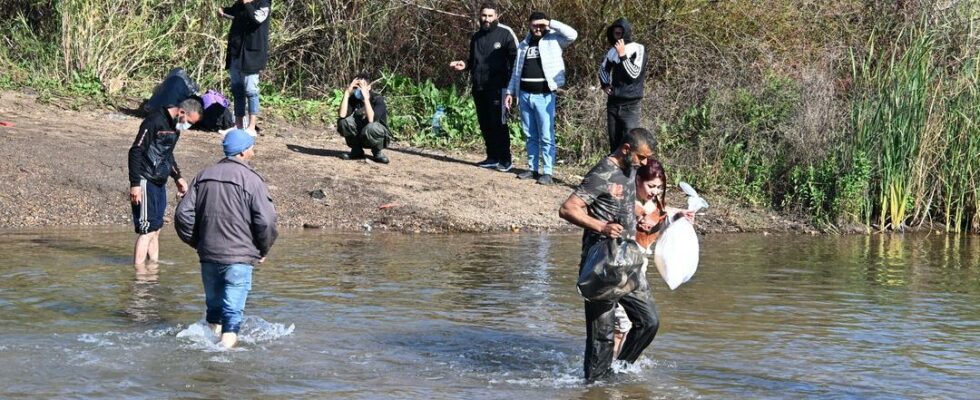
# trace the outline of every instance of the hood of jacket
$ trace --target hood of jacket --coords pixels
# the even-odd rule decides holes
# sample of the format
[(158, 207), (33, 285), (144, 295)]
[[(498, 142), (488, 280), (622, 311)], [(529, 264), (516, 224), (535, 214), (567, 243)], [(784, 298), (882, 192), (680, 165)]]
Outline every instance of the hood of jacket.
[(618, 19), (609, 26), (606, 31), (607, 39), (610, 45), (615, 45), (616, 40), (613, 35), (613, 29), (617, 27), (621, 27), (624, 31), (623, 36), (624, 42), (628, 44), (632, 41), (631, 38), (631, 26), (627, 19), (624, 17)]

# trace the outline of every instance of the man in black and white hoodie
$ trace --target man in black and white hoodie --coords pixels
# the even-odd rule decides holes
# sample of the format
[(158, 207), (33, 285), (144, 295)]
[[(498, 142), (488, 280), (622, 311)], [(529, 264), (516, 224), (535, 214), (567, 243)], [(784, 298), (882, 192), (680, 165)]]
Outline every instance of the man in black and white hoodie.
[(610, 152), (614, 152), (621, 144), (625, 133), (640, 126), (641, 102), (643, 96), (646, 71), (646, 53), (643, 45), (632, 41), (631, 34), (631, 26), (626, 18), (620, 18), (607, 28), (607, 39), (612, 46), (603, 59), (598, 72), (600, 83), (603, 91), (608, 95), (607, 104), (607, 133), (609, 138)]

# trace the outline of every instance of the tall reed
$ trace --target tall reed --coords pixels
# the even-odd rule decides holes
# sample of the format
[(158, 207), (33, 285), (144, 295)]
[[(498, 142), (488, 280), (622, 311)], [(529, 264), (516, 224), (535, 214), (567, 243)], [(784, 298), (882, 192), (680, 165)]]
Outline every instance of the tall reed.
[[(91, 72), (111, 91), (122, 85), (125, 80), (150, 64), (165, 60), (180, 25), (171, 21), (158, 21), (161, 15), (154, 12), (153, 4), (146, 0), (135, 2), (115, 2), (91, 0), (65, 0), (58, 5), (58, 11), (61, 16), (61, 39), (64, 68), (68, 76), (73, 72)], [(163, 14), (165, 19), (172, 19), (176, 14)]]
[(874, 36), (869, 46), (869, 54), (862, 60), (854, 59), (853, 72), (855, 83), (862, 88), (853, 104), (852, 118), (856, 140), (856, 149), (872, 156), (877, 174), (874, 204), (869, 204), (865, 215), (869, 223), (872, 214), (877, 210), (877, 224), (882, 229), (902, 230), (905, 226), (909, 207), (923, 189), (914, 175), (917, 163), (921, 163), (920, 145), (935, 97), (937, 71), (933, 61), (933, 37), (923, 26), (914, 26), (902, 31), (898, 39), (908, 46), (896, 46), (888, 53), (878, 54)]
[(852, 153), (870, 155), (873, 182), (863, 214), (867, 223), (875, 221), (880, 230), (902, 230), (908, 225), (933, 220), (943, 221), (947, 231), (959, 232), (968, 225), (976, 210), (976, 172), (980, 163), (980, 131), (978, 127), (978, 64), (980, 40), (973, 35), (974, 29), (965, 30), (935, 16), (902, 29), (890, 51), (882, 53), (874, 35), (869, 42), (867, 53), (861, 57), (852, 54), (852, 76), (857, 88), (852, 105), (851, 121), (855, 134)]

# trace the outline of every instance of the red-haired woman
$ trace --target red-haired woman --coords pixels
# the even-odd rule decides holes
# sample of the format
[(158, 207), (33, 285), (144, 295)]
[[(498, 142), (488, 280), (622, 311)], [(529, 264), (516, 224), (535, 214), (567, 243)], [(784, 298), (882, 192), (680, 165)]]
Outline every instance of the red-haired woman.
[[(646, 264), (640, 274), (645, 279), (636, 291), (624, 297), (617, 306), (615, 312), (614, 358), (625, 360), (632, 363), (652, 341), (659, 327), (659, 318), (656, 306), (649, 292), (649, 285), (646, 281)], [(670, 221), (683, 217), (694, 222), (694, 212), (665, 206), (665, 192), (667, 179), (663, 166), (658, 160), (650, 159), (647, 164), (639, 167), (636, 173), (636, 188), (637, 242), (651, 254), (650, 249), (669, 222), (667, 216), (671, 216)], [(648, 298), (650, 302), (632, 300)], [(623, 302), (628, 303), (624, 308)]]

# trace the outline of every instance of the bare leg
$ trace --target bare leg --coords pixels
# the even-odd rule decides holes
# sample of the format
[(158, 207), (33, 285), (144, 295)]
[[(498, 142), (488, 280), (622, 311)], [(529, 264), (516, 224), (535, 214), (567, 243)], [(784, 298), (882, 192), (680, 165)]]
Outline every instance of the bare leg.
[(225, 333), (221, 334), (221, 345), (227, 348), (233, 348), (236, 344), (238, 340), (238, 334), (230, 332)]
[(152, 282), (156, 282), (158, 278), (159, 266), (158, 264), (151, 262), (144, 265), (136, 265), (136, 281), (145, 283)]
[(617, 359), (619, 354), (622, 347), (625, 336), (625, 332), (616, 331), (614, 335), (614, 352), (613, 359)]
[(150, 239), (147, 252), (150, 263), (157, 264), (159, 260), (159, 236), (160, 230), (147, 234), (150, 235)]
[(258, 116), (250, 114), (248, 117), (248, 126), (247, 130), (249, 130), (253, 132), (255, 132), (258, 120)]
[(134, 266), (140, 267), (144, 265), (146, 261), (153, 233), (146, 234), (142, 234), (138, 235), (135, 243), (134, 254), (134, 260), (133, 262)]
[(617, 359), (621, 350), (627, 334), (632, 327), (632, 323), (629, 318), (624, 308), (619, 304), (616, 305), (615, 316), (616, 320), (615, 327), (613, 345), (613, 359)]

